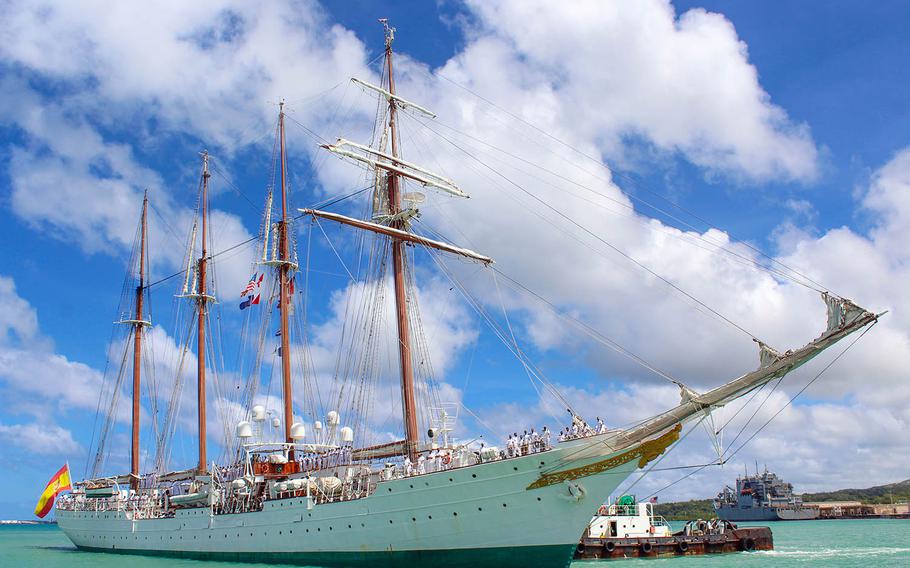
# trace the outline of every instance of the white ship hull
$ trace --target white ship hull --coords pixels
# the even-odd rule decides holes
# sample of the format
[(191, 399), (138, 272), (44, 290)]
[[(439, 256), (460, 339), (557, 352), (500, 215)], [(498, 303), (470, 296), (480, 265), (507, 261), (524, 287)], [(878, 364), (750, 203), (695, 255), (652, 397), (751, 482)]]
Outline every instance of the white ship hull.
[[(181, 509), (171, 518), (133, 520), (130, 511), (57, 511), (58, 525), (78, 548), (102, 551), (258, 562), (269, 561), (317, 565), (393, 565), (416, 560), (445, 562), (448, 566), (465, 565), (566, 566), (571, 561), (572, 553), (597, 506), (640, 465), (638, 447), (611, 454), (595, 437), (563, 443), (551, 451), (436, 473), (380, 482), (375, 492), (367, 498), (308, 506), (306, 497), (266, 501), (263, 511), (212, 515), (209, 508)], [(532, 489), (528, 488), (567, 457), (566, 465), (554, 473), (572, 470), (577, 477)]]

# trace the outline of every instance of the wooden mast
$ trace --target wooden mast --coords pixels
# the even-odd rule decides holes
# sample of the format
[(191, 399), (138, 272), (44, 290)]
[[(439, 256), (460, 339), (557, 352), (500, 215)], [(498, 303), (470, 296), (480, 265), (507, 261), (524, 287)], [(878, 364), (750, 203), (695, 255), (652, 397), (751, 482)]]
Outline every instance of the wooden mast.
[(143, 317), (143, 310), (146, 242), (147, 232), (147, 216), (148, 200), (147, 191), (144, 196), (141, 219), (140, 235), (139, 277), (136, 293), (134, 324), (132, 402), (131, 470), (130, 483), (132, 489), (138, 489), (140, 472), (139, 424), (140, 420), (140, 388), (142, 333), (144, 324)]
[[(417, 416), (414, 387), (413, 364), (411, 355), (409, 323), (406, 290), (406, 266), (405, 241), (394, 236), (391, 240), (400, 361), (403, 415), (408, 457), (414, 462), (418, 448)], [(381, 20), (385, 28), (385, 55), (389, 84), (389, 93), (394, 96), (389, 97), (389, 126), (391, 133), (392, 158), (399, 158), (399, 139), (397, 119), (397, 106), (395, 100), (395, 85), (393, 73), (393, 58), (392, 43), (394, 39), (394, 28), (389, 27), (387, 21)], [(390, 224), (392, 228), (401, 230), (405, 229), (405, 222), (395, 217), (401, 210), (401, 201), (399, 175), (393, 171), (389, 171), (387, 175), (389, 214), (395, 220)]]
[[(283, 398), (284, 406), (284, 422), (285, 442), (290, 443), (295, 442), (291, 437), (291, 428), (293, 421), (293, 407), (291, 377), (291, 359), (288, 322), (289, 318), (290, 290), (290, 275), (291, 263), (289, 251), (288, 225), (287, 216), (286, 161), (284, 115), (284, 101), (279, 106), (280, 169), (281, 185), (281, 221), (279, 225), (279, 241), (280, 257), (278, 266), (279, 270), (279, 288), (280, 332)], [(292, 447), (289, 451), (289, 459), (294, 460), (294, 452)]]
[(202, 192), (200, 201), (202, 234), (201, 239), (201, 254), (198, 264), (198, 278), (199, 286), (197, 296), (198, 312), (197, 337), (197, 395), (198, 441), (198, 462), (197, 469), (199, 473), (207, 472), (206, 437), (206, 345), (205, 325), (208, 299), (206, 287), (207, 281), (206, 271), (207, 257), (207, 186), (210, 175), (208, 168), (208, 152), (203, 150), (203, 175)]

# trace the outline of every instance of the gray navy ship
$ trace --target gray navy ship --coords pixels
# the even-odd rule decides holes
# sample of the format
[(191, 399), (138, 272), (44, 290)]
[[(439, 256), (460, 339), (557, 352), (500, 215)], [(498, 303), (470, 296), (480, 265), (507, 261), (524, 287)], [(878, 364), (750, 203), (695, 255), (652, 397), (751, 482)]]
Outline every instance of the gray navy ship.
[(819, 517), (819, 511), (817, 507), (804, 506), (799, 496), (793, 495), (793, 485), (783, 481), (775, 474), (766, 470), (762, 473), (737, 478), (735, 489), (727, 486), (717, 496), (714, 501), (714, 506), (717, 516), (721, 519), (729, 521), (766, 521), (789, 520), (811, 520)]

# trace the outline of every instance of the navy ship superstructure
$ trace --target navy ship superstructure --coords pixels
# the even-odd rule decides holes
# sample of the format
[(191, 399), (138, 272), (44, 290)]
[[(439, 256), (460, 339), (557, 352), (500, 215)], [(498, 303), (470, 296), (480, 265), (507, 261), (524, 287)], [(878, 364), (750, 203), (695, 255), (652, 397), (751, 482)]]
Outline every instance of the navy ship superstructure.
[(727, 486), (715, 497), (714, 508), (719, 518), (728, 521), (765, 521), (788, 520), (809, 520), (819, 518), (819, 508), (804, 506), (799, 496), (793, 494), (793, 486), (779, 478), (776, 474), (765, 469), (764, 472), (737, 478), (735, 489)]

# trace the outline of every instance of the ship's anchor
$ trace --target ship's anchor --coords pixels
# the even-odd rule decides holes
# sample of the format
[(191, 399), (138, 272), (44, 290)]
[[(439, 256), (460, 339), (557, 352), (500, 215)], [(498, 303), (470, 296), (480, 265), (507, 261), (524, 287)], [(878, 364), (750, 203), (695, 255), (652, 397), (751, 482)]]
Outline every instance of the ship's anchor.
[(580, 501), (586, 497), (586, 489), (581, 484), (570, 481), (565, 481), (567, 488), (567, 494), (560, 494), (561, 497), (569, 501)]

